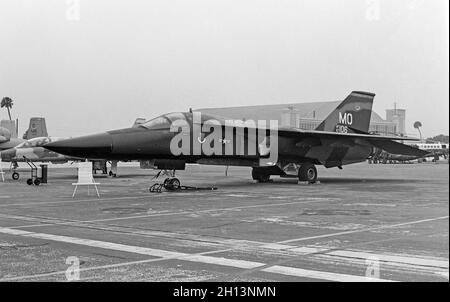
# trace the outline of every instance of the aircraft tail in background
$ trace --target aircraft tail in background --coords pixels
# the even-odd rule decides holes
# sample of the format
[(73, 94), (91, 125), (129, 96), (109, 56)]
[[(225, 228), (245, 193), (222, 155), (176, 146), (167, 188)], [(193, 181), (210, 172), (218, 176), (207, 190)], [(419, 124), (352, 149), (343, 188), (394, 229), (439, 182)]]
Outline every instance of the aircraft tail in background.
[(375, 94), (366, 92), (353, 91), (323, 122), (315, 129), (318, 131), (322, 131), (344, 133), (351, 133), (364, 134), (368, 133), (371, 117), (373, 103)]
[(27, 140), (38, 137), (48, 137), (48, 135), (45, 118), (38, 117), (34, 117), (30, 119), (30, 122), (28, 130), (24, 133), (23, 138)]

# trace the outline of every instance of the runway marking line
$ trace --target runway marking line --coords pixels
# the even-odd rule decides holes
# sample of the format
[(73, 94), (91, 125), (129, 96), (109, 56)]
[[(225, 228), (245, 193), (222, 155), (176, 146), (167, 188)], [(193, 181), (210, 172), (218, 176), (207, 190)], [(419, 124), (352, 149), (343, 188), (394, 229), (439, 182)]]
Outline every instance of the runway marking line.
[(402, 223), (391, 225), (387, 225), (375, 227), (371, 227), (367, 228), (348, 231), (339, 232), (327, 234), (308, 237), (304, 237), (291, 239), (277, 242), (279, 244), (286, 244), (295, 242), (311, 240), (315, 239), (319, 239), (338, 236), (356, 233), (367, 232), (385, 229), (394, 228), (402, 226), (410, 225), (439, 220), (448, 219), (450, 216), (444, 216), (440, 217), (434, 218), (414, 221)]
[(349, 258), (368, 259), (372, 258), (376, 258), (381, 261), (388, 262), (393, 262), (397, 263), (410, 264), (420, 266), (425, 266), (443, 268), (449, 269), (449, 260), (444, 261), (444, 260), (427, 259), (414, 257), (408, 257), (393, 255), (389, 255), (369, 253), (365, 252), (353, 251), (333, 251), (325, 254), (329, 255), (342, 257)]
[(330, 281), (343, 282), (397, 282), (392, 280), (381, 279), (359, 276), (343, 274), (329, 272), (308, 270), (299, 268), (280, 266), (274, 266), (262, 269), (261, 271), (271, 273), (293, 276), (324, 280)]
[[(238, 268), (241, 269), (254, 269), (268, 265), (263, 263), (237, 259), (232, 259), (221, 257), (216, 257), (197, 254), (189, 254), (135, 246), (120, 244), (109, 242), (72, 237), (31, 232), (0, 227), (0, 233), (47, 240), (74, 244), (99, 248), (146, 255), (161, 258), (160, 260), (168, 260), (172, 259), (186, 261)], [(262, 269), (266, 272), (281, 274), (298, 277), (336, 281), (350, 280), (355, 281), (378, 281), (387, 282), (392, 280), (379, 279), (375, 280), (368, 280), (367, 277), (332, 273), (320, 271), (307, 270), (288, 267), (275, 266)], [(0, 279), (0, 281), (5, 281), (9, 278), (4, 279)], [(215, 253), (219, 251), (214, 251), (210, 253)]]
[[(408, 264), (422, 266), (427, 266), (443, 268), (448, 268), (449, 264), (448, 260), (439, 260), (427, 259), (409, 256), (385, 255), (381, 255), (355, 251), (336, 251), (327, 253), (325, 254), (332, 256), (336, 256), (350, 258), (368, 259), (370, 257), (378, 257), (381, 261)], [(294, 252), (305, 255), (321, 252), (326, 252), (327, 248), (313, 247), (299, 247), (283, 244), (287, 241), (283, 241), (274, 243), (251, 242), (256, 243), (262, 248), (277, 250), (284, 250)], [(376, 229), (385, 228), (389, 228), (420, 223), (444, 219), (448, 219), (448, 216), (444, 216), (431, 219), (427, 219), (380, 227), (349, 231), (302, 238), (292, 239), (288, 241), (290, 242), (308, 240), (325, 237), (338, 236), (345, 234), (350, 234), (360, 232), (370, 231)], [(69, 224), (82, 223), (78, 221), (76, 222), (64, 222), (59, 224)], [(11, 215), (11, 218), (16, 218), (16, 215)], [(207, 212), (216, 210), (210, 209), (212, 210), (206, 210)], [(39, 226), (43, 226), (46, 224), (40, 224)], [(18, 227), (13, 227), (10, 229), (15, 229)], [(167, 215), (172, 213), (163, 213)], [(8, 215), (0, 215), (1, 216), (10, 216)], [(52, 223), (47, 225), (53, 225)]]

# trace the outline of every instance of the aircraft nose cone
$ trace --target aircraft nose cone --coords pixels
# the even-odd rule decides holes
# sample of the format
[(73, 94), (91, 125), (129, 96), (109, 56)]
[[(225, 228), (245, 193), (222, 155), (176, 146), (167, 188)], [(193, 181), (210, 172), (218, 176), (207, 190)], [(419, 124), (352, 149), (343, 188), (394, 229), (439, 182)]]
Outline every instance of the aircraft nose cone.
[(112, 152), (112, 139), (110, 134), (106, 133), (100, 133), (102, 134), (97, 134), (62, 140), (50, 143), (44, 145), (45, 148), (55, 152), (69, 156), (82, 158), (95, 159), (107, 159)]

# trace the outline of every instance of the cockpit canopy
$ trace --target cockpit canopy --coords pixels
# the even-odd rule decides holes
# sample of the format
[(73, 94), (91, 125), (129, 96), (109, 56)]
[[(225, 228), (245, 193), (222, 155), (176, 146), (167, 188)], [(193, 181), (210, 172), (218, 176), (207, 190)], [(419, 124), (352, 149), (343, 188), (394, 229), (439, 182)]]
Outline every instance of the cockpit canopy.
[(180, 112), (175, 112), (177, 113), (173, 113), (165, 114), (150, 120), (140, 125), (140, 127), (144, 127), (145, 128), (154, 130), (165, 129), (169, 129), (172, 123), (176, 121), (177, 120), (183, 120), (187, 121), (187, 118), (185, 114)]
[(170, 129), (171, 125), (176, 121), (180, 120), (185, 121), (189, 124), (192, 124), (193, 114), (198, 114), (201, 120), (194, 122), (199, 122), (202, 124), (209, 120), (213, 120), (217, 121), (223, 125), (224, 124), (224, 120), (222, 117), (214, 116), (210, 114), (206, 114), (198, 112), (191, 113), (191, 112), (184, 113), (182, 112), (177, 112), (173, 113), (168, 113), (142, 123), (139, 127), (143, 127), (147, 129), (157, 130)]

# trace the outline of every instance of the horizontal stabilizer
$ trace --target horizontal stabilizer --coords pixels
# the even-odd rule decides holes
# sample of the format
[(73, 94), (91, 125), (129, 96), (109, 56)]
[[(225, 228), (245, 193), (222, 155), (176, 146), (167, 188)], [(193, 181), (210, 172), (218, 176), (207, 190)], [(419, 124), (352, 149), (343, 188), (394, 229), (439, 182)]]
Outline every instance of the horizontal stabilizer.
[(405, 155), (412, 156), (423, 157), (428, 154), (428, 152), (414, 147), (393, 141), (383, 140), (377, 140), (373, 139), (375, 140), (368, 140), (372, 145), (389, 153), (399, 155)]

